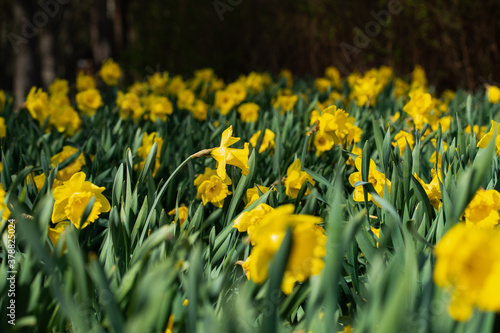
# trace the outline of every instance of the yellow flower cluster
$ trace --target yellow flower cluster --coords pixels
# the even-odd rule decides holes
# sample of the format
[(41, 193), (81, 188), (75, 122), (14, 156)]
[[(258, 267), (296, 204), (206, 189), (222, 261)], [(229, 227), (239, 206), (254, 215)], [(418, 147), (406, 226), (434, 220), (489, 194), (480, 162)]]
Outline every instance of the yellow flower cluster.
[[(274, 139), (276, 134), (269, 129), (265, 129), (264, 136), (262, 141), (258, 152), (261, 153), (269, 149), (274, 149), (275, 145)], [(249, 142), (254, 149), (257, 146), (258, 140), (261, 134), (260, 130), (254, 134), (250, 139)]]
[(142, 146), (138, 148), (137, 153), (140, 158), (143, 160), (139, 162), (139, 166), (141, 170), (143, 169), (146, 159), (154, 143), (157, 143), (157, 152), (155, 158), (155, 166), (153, 170), (153, 177), (155, 176), (161, 164), (160, 159), (161, 152), (163, 145), (163, 138), (159, 137), (157, 132), (153, 132), (150, 134), (144, 133), (142, 142)]
[(201, 198), (204, 205), (205, 205), (209, 202), (219, 208), (223, 208), (224, 200), (228, 195), (232, 195), (227, 186), (232, 184), (232, 180), (226, 174), (223, 180), (219, 175), (216, 170), (207, 167), (204, 174), (198, 176), (194, 181), (194, 185), (198, 187), (197, 192), (197, 199)]
[[(391, 189), (391, 182), (386, 178), (384, 174), (380, 172), (376, 169), (376, 165), (374, 161), (370, 159), (369, 169), (368, 182), (372, 184), (377, 194), (382, 198), (384, 194), (384, 189), (386, 185), (389, 193)], [(362, 176), (361, 172), (362, 168), (362, 158), (358, 157), (355, 161), (355, 166), (358, 171), (350, 175), (349, 182), (353, 187), (356, 182), (362, 181)], [(355, 187), (353, 194), (353, 200), (357, 202), (364, 202), (364, 189), (362, 185), (360, 185)], [(372, 195), (368, 192), (368, 201), (373, 201)], [(378, 207), (379, 205), (375, 201), (374, 202)]]

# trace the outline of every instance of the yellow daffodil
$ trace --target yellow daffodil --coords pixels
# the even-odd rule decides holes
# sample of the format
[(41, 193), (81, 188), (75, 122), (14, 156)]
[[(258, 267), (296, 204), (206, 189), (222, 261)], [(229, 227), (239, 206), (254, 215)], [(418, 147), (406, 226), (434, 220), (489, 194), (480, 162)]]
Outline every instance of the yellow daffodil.
[(499, 212), (500, 208), (500, 193), (494, 189), (490, 190), (479, 189), (475, 194), (473, 198), (464, 211), (465, 222), (467, 226), (472, 226), (484, 228), (491, 228), (497, 225), (500, 220), (500, 216)]
[(215, 95), (215, 106), (219, 111), (222, 116), (226, 115), (232, 110), (235, 105), (234, 95), (230, 92), (226, 91), (217, 91)]
[[(298, 196), (300, 190), (305, 182), (307, 181), (314, 186), (315, 182), (312, 177), (305, 172), (301, 170), (301, 163), (300, 159), (296, 159), (287, 169), (287, 176), (285, 182), (286, 191), (286, 195), (287, 195), (294, 199)], [(305, 195), (311, 194), (309, 188), (307, 188), (304, 194)]]
[(248, 189), (247, 190), (245, 196), (243, 200), (245, 204), (245, 208), (255, 201), (260, 197), (259, 191), (263, 194), (269, 191), (269, 187), (266, 187), (261, 185), (257, 185), (252, 188)]
[(500, 283), (500, 230), (494, 229), (471, 228), (460, 222), (449, 230), (438, 243), (434, 250), (436, 261), (433, 279), (438, 286), (445, 288), (451, 292), (451, 301), (448, 307), (448, 311), (452, 318), (458, 321), (464, 321), (470, 318), (475, 306), (483, 311), (500, 312), (500, 291), (498, 287)]
[(144, 134), (141, 147), (138, 148), (137, 152), (138, 156), (142, 158), (142, 160), (139, 164), (140, 169), (142, 170), (148, 155), (154, 143), (157, 143), (157, 151), (155, 159), (155, 166), (153, 170), (153, 177), (155, 176), (161, 164), (160, 159), (161, 152), (163, 144), (163, 139), (158, 136), (157, 132), (152, 132), (151, 134), (145, 133)]
[(120, 66), (111, 59), (109, 59), (104, 62), (99, 72), (99, 75), (107, 86), (114, 86), (118, 84), (118, 81), (122, 74), (122, 72)]
[(54, 227), (49, 227), (48, 232), (48, 236), (51, 242), (54, 247), (56, 246), (61, 236), (65, 229), (69, 226), (70, 222), (68, 221), (62, 221), (58, 223), (56, 223)]
[(51, 112), (48, 95), (40, 88), (32, 87), (27, 97), (26, 102), (26, 107), (30, 113), (33, 118), (39, 122), (40, 128), (45, 123), (46, 118), (50, 116), (50, 110)]
[(430, 94), (419, 91), (413, 91), (409, 93), (410, 101), (402, 108), (406, 113), (412, 117), (416, 128), (421, 129), (425, 123), (429, 123), (429, 118), (431, 117), (431, 113), (434, 109), (435, 105)]
[[(58, 180), (62, 181), (66, 181), (70, 179), (74, 174), (81, 170), (82, 166), (86, 164), (85, 159), (82, 152), (75, 161), (64, 168), (59, 170), (56, 176)], [(52, 156), (50, 160), (53, 167), (56, 167), (57, 165), (62, 163), (78, 151), (78, 149), (74, 147), (70, 146), (64, 146), (61, 152)]]
[(145, 100), (145, 108), (149, 111), (149, 115), (150, 119), (154, 122), (158, 119), (162, 121), (167, 121), (167, 116), (173, 114), (173, 108), (172, 104), (168, 98), (164, 96), (150, 95)]
[(89, 117), (95, 114), (98, 108), (103, 105), (102, 97), (97, 89), (90, 89), (83, 91), (76, 94), (76, 100), (78, 109), (84, 113)]
[(235, 219), (233, 227), (238, 229), (239, 232), (246, 232), (250, 235), (260, 223), (265, 216), (275, 209), (266, 204), (261, 204), (250, 211), (244, 212)]
[[(389, 193), (391, 189), (391, 182), (385, 178), (384, 174), (377, 171), (375, 162), (370, 159), (368, 182), (372, 184), (375, 190), (380, 197), (383, 197), (385, 185), (388, 189)], [(357, 157), (355, 161), (355, 166), (358, 171), (350, 175), (349, 179), (349, 183), (353, 186), (357, 181), (362, 181), (362, 177), (361, 172), (362, 167), (361, 165), (362, 161), (361, 157)], [(362, 185), (355, 187), (353, 194), (353, 200), (357, 202), (364, 202), (364, 190)], [(371, 194), (368, 193), (368, 200), (373, 201)], [(375, 201), (374, 203), (378, 205)]]
[(258, 120), (260, 107), (257, 104), (249, 102), (251, 103), (245, 103), (240, 105), (237, 110), (240, 115), (241, 120), (244, 122), (255, 122)]
[(238, 82), (234, 82), (232, 83), (227, 85), (226, 90), (228, 92), (232, 94), (235, 105), (236, 105), (242, 102), (246, 99), (247, 92), (246, 88), (242, 83)]
[(294, 107), (298, 100), (298, 96), (296, 95), (291, 95), (289, 96), (285, 95), (282, 95), (278, 96), (276, 101), (274, 102), (273, 107), (277, 109), (280, 109), (280, 113), (283, 114), (286, 112), (292, 111)]
[(487, 93), (489, 102), (493, 104), (495, 104), (499, 102), (500, 100), (500, 88), (496, 86), (490, 86), (488, 89)]
[[(52, 222), (57, 223), (68, 219), (79, 229), (84, 228), (97, 219), (101, 213), (108, 212), (110, 209), (109, 201), (101, 193), (106, 189), (103, 187), (99, 187), (85, 180), (86, 176), (83, 172), (77, 172), (70, 179), (54, 189), (54, 207), (52, 215)], [(81, 218), (86, 206), (93, 197), (95, 197), (94, 205), (86, 221), (82, 223)]]
[(167, 83), (169, 78), (169, 74), (166, 72), (161, 73), (159, 72), (155, 72), (154, 74), (148, 77), (148, 84), (153, 94), (158, 94), (160, 95), (165, 93)]
[(90, 75), (86, 75), (83, 71), (80, 71), (77, 76), (76, 81), (76, 88), (79, 92), (90, 89), (95, 89), (96, 87), (96, 83), (94, 77)]
[(136, 122), (138, 121), (144, 112), (144, 108), (142, 106), (139, 96), (133, 92), (129, 92), (125, 94), (123, 92), (119, 91), (117, 95), (116, 103), (119, 108), (119, 114), (121, 118), (125, 120), (132, 118)]
[(430, 203), (434, 208), (439, 209), (441, 205), (441, 200), (442, 200), (440, 187), (437, 175), (434, 173), (433, 177), (430, 183), (426, 184), (415, 172), (414, 176), (422, 186), (426, 193), (428, 197)]
[(405, 150), (408, 142), (410, 149), (413, 149), (414, 141), (413, 136), (412, 134), (405, 131), (400, 131), (394, 138), (395, 142), (392, 142), (393, 147), (397, 147), (395, 146), (398, 145), (400, 152), (401, 156), (402, 155), (404, 150)]
[[(269, 129), (266, 129), (264, 133), (264, 137), (261, 144), (258, 152), (261, 153), (269, 149), (274, 149), (275, 145), (274, 139), (276, 134)], [(260, 130), (254, 134), (250, 139), (249, 142), (254, 148), (257, 146), (258, 140), (261, 134)]]
[[(178, 207), (178, 212), (179, 222), (181, 226), (187, 218), (188, 214), (188, 207), (184, 206), (186, 205), (180, 205), (182, 206)], [(170, 216), (176, 216), (175, 219), (175, 223), (177, 220), (177, 215), (176, 210), (175, 208), (168, 212), (169, 217)]]
[(196, 100), (192, 106), (191, 105), (190, 110), (196, 120), (203, 121), (205, 121), (207, 117), (208, 109), (208, 105), (204, 102), (201, 100)]
[(399, 78), (396, 78), (394, 81), (394, 95), (396, 99), (398, 99), (402, 97), (405, 97), (408, 93), (410, 86), (407, 82)]
[(69, 91), (69, 83), (67, 80), (61, 79), (55, 79), (53, 83), (49, 85), (49, 93), (52, 95), (67, 95)]
[(496, 129), (495, 145), (496, 149), (496, 153), (499, 157), (500, 155), (500, 123), (498, 123), (493, 120), (491, 120), (491, 127), (489, 131), (481, 138), (477, 145), (477, 147), (484, 148), (486, 148), (492, 139), (495, 131)]
[(5, 118), (1, 117), (0, 118), (0, 138), (2, 138), (6, 136), (6, 131)]
[(244, 149), (228, 148), (233, 144), (239, 141), (241, 139), (237, 137), (232, 137), (233, 131), (230, 125), (222, 134), (220, 147), (216, 148), (212, 150), (211, 155), (217, 162), (217, 173), (219, 177), (224, 181), (226, 177), (226, 164), (235, 166), (241, 169), (243, 175), (247, 175), (249, 172), (248, 159), (249, 151), (248, 147), (248, 143), (244, 143)]
[(324, 266), (323, 258), (326, 253), (326, 237), (324, 229), (316, 224), (323, 222), (321, 218), (309, 215), (294, 215), (294, 205), (285, 205), (267, 213), (252, 231), (250, 237), (253, 247), (250, 255), (242, 265), (247, 273), (247, 277), (257, 283), (261, 284), (268, 278), (269, 264), (280, 247), (288, 228), (291, 228), (292, 236), (292, 244), (281, 286), (282, 291), (287, 295), (291, 294), (296, 283), (304, 281), (313, 275), (319, 274)]
[(195, 101), (195, 95), (192, 91), (188, 89), (185, 89), (178, 92), (177, 97), (177, 105), (178, 109), (183, 110), (189, 110)]
[(6, 193), (4, 189), (3, 184), (0, 183), (0, 211), (2, 215), (1, 216), (2, 220), (7, 221), (10, 215), (10, 211), (8, 207), (7, 206), (7, 202), (6, 204), (5, 199)]
[(4, 91), (0, 89), (0, 111), (2, 111), (5, 107), (6, 98), (5, 93)]

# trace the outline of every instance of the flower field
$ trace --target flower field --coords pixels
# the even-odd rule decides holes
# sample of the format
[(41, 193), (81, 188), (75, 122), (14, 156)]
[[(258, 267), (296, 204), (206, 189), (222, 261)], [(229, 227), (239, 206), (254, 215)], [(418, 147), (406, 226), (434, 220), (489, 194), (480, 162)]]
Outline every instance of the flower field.
[(490, 332), (500, 327), (500, 230), (499, 164), (500, 148), (500, 89), (492, 85), (474, 92), (447, 90), (437, 95), (420, 65), (407, 77), (398, 77), (386, 66), (342, 77), (336, 67), (328, 67), (321, 78), (301, 79), (284, 69), (278, 76), (253, 72), (226, 83), (210, 69), (196, 70), (190, 78), (159, 72), (127, 87), (119, 84), (124, 72), (111, 58), (104, 63), (96, 76), (79, 72), (75, 83), (59, 78), (46, 90), (34, 86), (18, 108), (8, 92), (0, 91), (1, 182), (0, 203), (2, 212), (0, 281), (1, 331), (68, 332)]

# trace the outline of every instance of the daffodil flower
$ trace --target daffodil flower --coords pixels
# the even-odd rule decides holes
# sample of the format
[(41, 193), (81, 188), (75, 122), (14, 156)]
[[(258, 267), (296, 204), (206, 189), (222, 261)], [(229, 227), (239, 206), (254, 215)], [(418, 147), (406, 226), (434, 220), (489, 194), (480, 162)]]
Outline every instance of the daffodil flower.
[(217, 173), (220, 178), (224, 181), (226, 178), (226, 164), (235, 166), (241, 169), (243, 175), (249, 174), (248, 158), (249, 152), (248, 143), (245, 142), (244, 149), (227, 148), (241, 139), (237, 137), (232, 137), (233, 130), (231, 126), (222, 133), (221, 143), (220, 147), (213, 149), (211, 153), (212, 157), (217, 161)]

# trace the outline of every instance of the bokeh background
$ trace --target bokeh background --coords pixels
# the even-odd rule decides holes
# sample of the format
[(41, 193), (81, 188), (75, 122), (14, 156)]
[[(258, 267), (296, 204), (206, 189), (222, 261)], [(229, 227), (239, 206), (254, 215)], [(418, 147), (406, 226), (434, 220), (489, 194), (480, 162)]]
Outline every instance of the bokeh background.
[[(335, 65), (345, 75), (354, 70), (363, 71), (373, 66), (389, 65), (401, 76), (409, 74), (416, 63), (426, 68), (430, 83), (440, 89), (461, 87), (473, 89), (486, 83), (493, 84), (500, 82), (500, 0), (440, 0), (399, 1), (333, 0), (169, 0), (45, 0), (37, 1), (15, 0), (0, 0), (0, 89), (13, 90), (16, 96), (24, 95), (32, 85), (46, 87), (56, 77), (64, 77), (73, 81), (79, 69), (95, 73), (105, 58), (112, 57), (125, 69), (124, 85), (158, 71), (166, 71), (190, 76), (195, 68), (212, 67), (220, 77), (230, 80), (236, 78), (238, 74), (253, 71), (269, 71), (276, 74), (283, 68), (291, 69), (297, 76), (321, 76), (326, 66)], [(347, 58), (342, 50), (351, 54)]]

